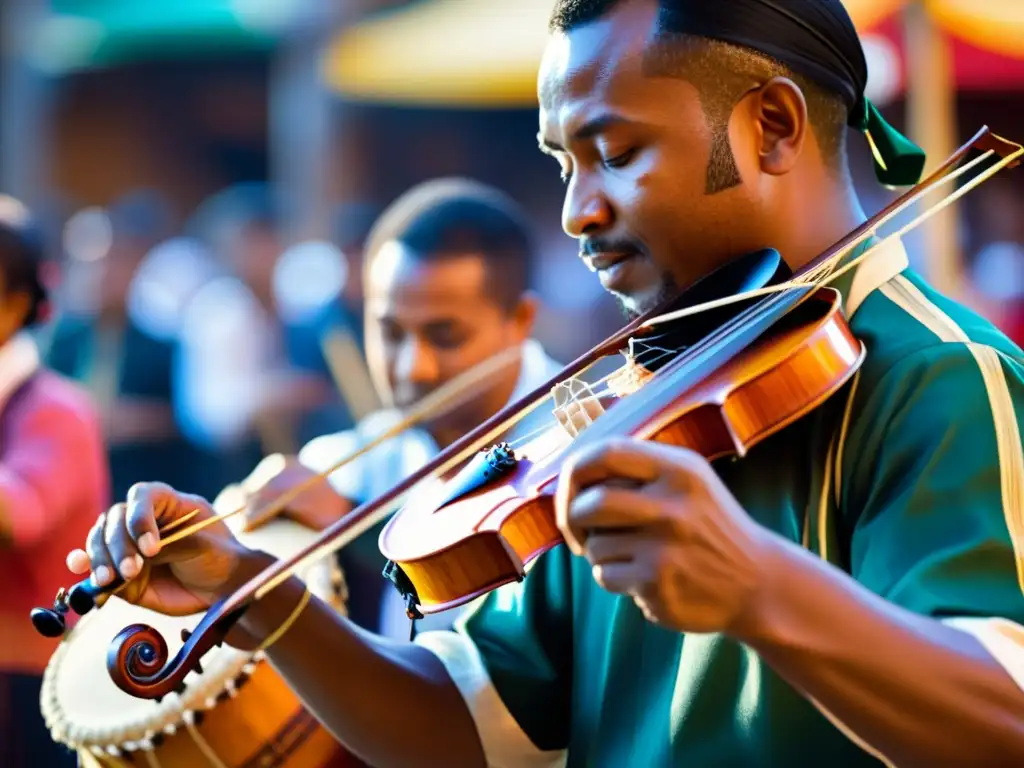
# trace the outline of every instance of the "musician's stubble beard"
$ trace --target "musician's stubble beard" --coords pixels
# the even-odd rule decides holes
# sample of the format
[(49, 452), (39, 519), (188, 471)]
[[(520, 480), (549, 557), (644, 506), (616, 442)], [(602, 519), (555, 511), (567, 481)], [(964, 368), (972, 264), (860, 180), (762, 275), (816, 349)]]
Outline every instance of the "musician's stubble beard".
[(642, 300), (634, 301), (627, 297), (614, 293), (610, 294), (616, 302), (626, 321), (631, 322), (650, 311), (678, 296), (681, 291), (680, 285), (670, 272), (662, 272), (656, 291), (650, 292)]

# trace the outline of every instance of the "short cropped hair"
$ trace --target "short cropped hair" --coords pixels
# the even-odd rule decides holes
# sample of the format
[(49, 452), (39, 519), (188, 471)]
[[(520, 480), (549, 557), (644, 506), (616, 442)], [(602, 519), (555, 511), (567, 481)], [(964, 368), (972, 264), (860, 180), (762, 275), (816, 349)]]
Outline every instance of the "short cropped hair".
[[(830, 170), (839, 173), (845, 170), (848, 111), (841, 95), (826, 89), (777, 60), (751, 48), (692, 35), (677, 27), (674, 0), (659, 0), (660, 14), (652, 44), (646, 53), (644, 64), (645, 71), (660, 76), (678, 77), (692, 84), (697, 90), (713, 140), (707, 182), (708, 193), (738, 184), (739, 177), (728, 139), (728, 122), (733, 109), (750, 85), (751, 80), (765, 82), (774, 77), (786, 77), (798, 85), (805, 97), (809, 121), (822, 153), (823, 159)], [(603, 18), (625, 0), (557, 0), (549, 21), (551, 32), (568, 32)]]
[(525, 212), (509, 197), (493, 187), (465, 178), (442, 178), (417, 185), (393, 202), (378, 219), (367, 238), (366, 257), (367, 268), (386, 242), (399, 242), (420, 260), (431, 260), (470, 254), (479, 255), (485, 263), (488, 277), (487, 289), (498, 303), (506, 309), (513, 309), (531, 286), (534, 246)]

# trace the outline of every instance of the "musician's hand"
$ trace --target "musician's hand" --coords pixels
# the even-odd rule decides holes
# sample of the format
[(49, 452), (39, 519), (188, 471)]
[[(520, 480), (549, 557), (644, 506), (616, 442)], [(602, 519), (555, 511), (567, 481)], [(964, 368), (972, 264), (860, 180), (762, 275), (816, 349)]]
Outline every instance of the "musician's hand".
[(630, 596), (650, 621), (677, 631), (739, 633), (755, 619), (762, 566), (772, 544), (771, 533), (748, 516), (704, 459), (693, 452), (647, 442), (615, 439), (582, 450), (564, 466), (556, 496), (557, 524), (573, 552), (590, 560), (595, 580), (608, 591)]
[[(245, 499), (245, 530), (253, 530), (279, 514), (314, 530), (320, 531), (331, 525), (350, 509), (350, 505), (336, 493), (327, 480), (303, 465), (294, 457), (275, 454), (264, 459), (240, 486)], [(286, 493), (290, 496), (280, 511), (276, 508), (282, 505), (277, 503)], [(297, 496), (293, 494), (300, 485), (308, 485)]]
[(223, 523), (219, 522), (163, 548), (158, 530), (198, 509), (198, 514), (182, 524), (181, 529), (215, 515), (211, 507), (202, 497), (181, 493), (161, 483), (141, 483), (130, 489), (127, 502), (115, 505), (97, 520), (89, 535), (84, 549), (75, 550), (68, 555), (68, 568), (77, 575), (92, 572), (92, 580), (101, 587), (113, 581), (115, 569), (128, 583), (117, 592), (119, 597), (166, 615), (188, 615), (202, 611), (235, 586), (231, 581), (240, 560), (248, 552)]

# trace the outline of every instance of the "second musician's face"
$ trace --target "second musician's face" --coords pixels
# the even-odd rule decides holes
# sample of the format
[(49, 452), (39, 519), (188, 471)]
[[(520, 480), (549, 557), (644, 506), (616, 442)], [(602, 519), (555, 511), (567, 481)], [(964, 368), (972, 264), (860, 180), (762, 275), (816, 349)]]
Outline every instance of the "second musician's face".
[(657, 3), (652, 0), (633, 0), (599, 21), (550, 37), (539, 75), (540, 124), (539, 139), (542, 151), (556, 159), (566, 186), (562, 218), (565, 232), (579, 241), (581, 258), (630, 315), (640, 314), (737, 255), (754, 249), (753, 233), (759, 179), (753, 122), (734, 112), (728, 134), (741, 179), (739, 184), (711, 195), (706, 191), (712, 138), (695, 86), (679, 78), (652, 75), (644, 70), (644, 56), (656, 19)]
[[(389, 242), (372, 257), (366, 275), (366, 348), (370, 370), (381, 397), (388, 404), (405, 410), (453, 378), (506, 349), (520, 345), (532, 331), (533, 305), (527, 300), (509, 311), (490, 293), (485, 262), (480, 256), (466, 253), (423, 260), (400, 244)], [(477, 397), (432, 422), (437, 428), (458, 430), (481, 423), (505, 405), (516, 385), (517, 371), (514, 366), (493, 386), (481, 392)]]

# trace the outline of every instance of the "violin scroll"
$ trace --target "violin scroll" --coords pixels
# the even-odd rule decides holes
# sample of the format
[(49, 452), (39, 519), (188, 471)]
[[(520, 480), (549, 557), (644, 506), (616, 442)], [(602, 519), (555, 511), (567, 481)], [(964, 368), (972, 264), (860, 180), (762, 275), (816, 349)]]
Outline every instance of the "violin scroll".
[(211, 607), (193, 632), (182, 631), (183, 645), (172, 659), (166, 641), (158, 631), (146, 624), (133, 624), (122, 630), (112, 641), (107, 654), (108, 673), (115, 684), (124, 692), (138, 698), (161, 700), (167, 693), (184, 691), (186, 677), (191, 671), (202, 672), (201, 659), (211, 649), (222, 644), (229, 630), (241, 616), (247, 606), (228, 612), (222, 602)]
[(143, 624), (131, 624), (116, 635), (108, 649), (107, 664), (112, 678), (119, 687), (129, 693), (133, 693), (132, 687), (136, 682), (150, 679), (164, 668), (169, 658), (168, 646), (162, 635), (150, 626)]

